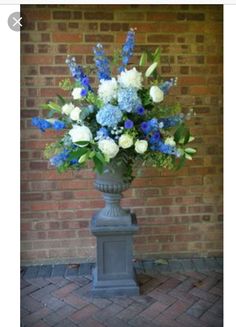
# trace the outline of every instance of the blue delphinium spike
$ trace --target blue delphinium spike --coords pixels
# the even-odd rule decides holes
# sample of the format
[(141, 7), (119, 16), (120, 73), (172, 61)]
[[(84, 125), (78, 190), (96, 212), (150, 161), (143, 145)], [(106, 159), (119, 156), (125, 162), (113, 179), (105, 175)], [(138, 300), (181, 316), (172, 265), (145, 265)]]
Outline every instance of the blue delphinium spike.
[(166, 81), (160, 85), (159, 84), (159, 88), (163, 91), (165, 95), (167, 95), (171, 87), (176, 85), (177, 83), (177, 78), (172, 78), (168, 81)]
[(77, 64), (75, 58), (73, 57), (67, 56), (66, 63), (68, 66), (70, 70), (72, 77), (83, 86), (89, 90), (90, 91), (92, 91), (92, 89), (89, 83), (89, 79), (85, 73), (84, 72), (81, 66)]
[(131, 28), (129, 32), (127, 34), (126, 40), (123, 46), (122, 51), (122, 64), (119, 68), (119, 72), (120, 72), (124, 71), (125, 67), (129, 62), (130, 57), (134, 54), (133, 53), (135, 42), (135, 30)]
[(109, 80), (111, 79), (110, 64), (108, 59), (105, 54), (103, 47), (99, 42), (93, 49), (94, 55), (94, 59), (97, 70), (97, 75), (99, 80)]

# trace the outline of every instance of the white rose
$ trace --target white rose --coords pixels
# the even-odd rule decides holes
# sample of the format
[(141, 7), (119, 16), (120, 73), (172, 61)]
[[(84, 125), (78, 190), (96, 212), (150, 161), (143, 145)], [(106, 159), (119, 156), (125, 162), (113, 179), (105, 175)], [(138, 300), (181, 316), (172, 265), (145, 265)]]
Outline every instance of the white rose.
[(122, 73), (118, 76), (118, 80), (121, 86), (127, 88), (131, 87), (139, 89), (143, 88), (142, 87), (142, 83), (143, 77), (142, 79), (142, 74), (135, 69), (137, 68), (133, 68), (130, 70), (125, 69), (125, 71), (121, 72)]
[(112, 80), (106, 80), (102, 79), (98, 88), (98, 94), (99, 96), (105, 104), (117, 98), (117, 86), (118, 88), (117, 82), (115, 78), (110, 79)]
[(76, 107), (71, 111), (70, 116), (70, 118), (74, 121), (75, 121), (79, 122), (80, 120), (80, 114), (82, 110), (78, 107)]
[(133, 144), (133, 139), (130, 135), (126, 134), (124, 134), (120, 136), (119, 141), (119, 146), (124, 149), (126, 149), (132, 146)]
[(81, 99), (82, 98), (81, 94), (82, 88), (78, 88), (80, 87), (73, 89), (72, 94), (74, 100)]
[(158, 103), (162, 101), (163, 101), (164, 97), (164, 92), (157, 86), (152, 86), (150, 89), (150, 95), (153, 101), (153, 102)]
[(143, 154), (145, 151), (146, 153), (146, 151), (148, 147), (148, 142), (145, 140), (137, 140), (135, 143), (135, 151), (140, 154)]
[(73, 126), (73, 127), (69, 132), (70, 137), (71, 135), (72, 142), (75, 142), (73, 143), (80, 141), (86, 141), (90, 142), (92, 139), (92, 134), (89, 128), (83, 125), (84, 126)]
[(117, 154), (119, 151), (119, 147), (115, 142), (114, 140), (110, 139), (103, 139), (98, 142), (98, 146), (102, 153), (106, 155), (109, 158), (114, 158)]
[(175, 142), (173, 137), (168, 137), (166, 138), (164, 143), (166, 144), (174, 147), (176, 144), (176, 142)]
[(72, 103), (68, 103), (64, 105), (63, 105), (62, 109), (62, 113), (67, 114), (65, 115), (70, 115), (71, 111), (75, 108), (73, 104)]

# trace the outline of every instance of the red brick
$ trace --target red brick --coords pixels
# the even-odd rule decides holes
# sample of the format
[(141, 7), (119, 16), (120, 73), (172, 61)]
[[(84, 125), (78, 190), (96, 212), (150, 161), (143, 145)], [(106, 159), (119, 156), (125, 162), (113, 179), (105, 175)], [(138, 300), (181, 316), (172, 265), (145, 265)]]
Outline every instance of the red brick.
[(77, 322), (79, 322), (85, 320), (89, 318), (97, 311), (98, 311), (98, 308), (92, 304), (90, 304), (73, 314), (69, 317), (72, 321)]
[(64, 43), (69, 42), (67, 43), (82, 42), (83, 37), (82, 34), (78, 33), (62, 33), (56, 32), (52, 34), (52, 38), (53, 42), (57, 42)]

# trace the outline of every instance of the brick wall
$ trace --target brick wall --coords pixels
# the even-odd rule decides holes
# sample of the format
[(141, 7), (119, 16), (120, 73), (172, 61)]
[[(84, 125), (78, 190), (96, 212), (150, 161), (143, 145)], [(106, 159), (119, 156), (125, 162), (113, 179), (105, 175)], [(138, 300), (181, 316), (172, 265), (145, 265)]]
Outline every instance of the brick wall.
[[(84, 64), (92, 62), (92, 47), (97, 42), (102, 42), (109, 54), (122, 44), (129, 27), (138, 27), (136, 52), (141, 53), (143, 49), (160, 46), (162, 51), (161, 74), (167, 77), (178, 76), (178, 87), (172, 89), (168, 101), (179, 101), (185, 110), (193, 107), (198, 116), (190, 122), (192, 133), (197, 136), (194, 144), (198, 149), (197, 157), (178, 173), (160, 172), (151, 168), (139, 170), (131, 188), (125, 194), (123, 205), (131, 208), (137, 213), (140, 230), (135, 239), (135, 256), (139, 258), (209, 256), (222, 254), (222, 10), (223, 6), (211, 5), (91, 5), (42, 6), (26, 5), (20, 7), (27, 23), (21, 33), (22, 117), (22, 134), (21, 177), (22, 183), (21, 200), (22, 263), (93, 261), (95, 253), (95, 238), (90, 234), (89, 225), (92, 214), (104, 205), (100, 193), (93, 189), (94, 174), (89, 169), (74, 173), (69, 172), (59, 176), (43, 157), (43, 146), (55, 138), (55, 134), (49, 131), (43, 134), (31, 126), (31, 117), (41, 115), (40, 104), (54, 97), (59, 92), (58, 83), (62, 78), (69, 77), (69, 73), (64, 62), (67, 54), (75, 55), (78, 61)], [(138, 60), (137, 56), (133, 60), (134, 64)]]

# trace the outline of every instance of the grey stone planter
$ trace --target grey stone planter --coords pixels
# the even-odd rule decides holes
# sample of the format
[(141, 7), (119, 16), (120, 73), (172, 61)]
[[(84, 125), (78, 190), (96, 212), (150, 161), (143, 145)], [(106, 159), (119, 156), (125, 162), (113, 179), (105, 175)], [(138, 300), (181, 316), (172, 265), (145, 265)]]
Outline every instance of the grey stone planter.
[(105, 207), (95, 214), (92, 219), (91, 228), (92, 233), (96, 236), (97, 241), (96, 266), (93, 272), (93, 287), (92, 291), (93, 295), (102, 296), (129, 295), (139, 295), (139, 288), (136, 282), (132, 261), (132, 235), (137, 232), (138, 228), (135, 215), (128, 210), (121, 208), (120, 203), (122, 192), (129, 188), (130, 183), (125, 181), (124, 177), (125, 167), (124, 165), (119, 166), (114, 162), (107, 166), (103, 174), (97, 176), (95, 183), (95, 187), (100, 191), (104, 193)]

